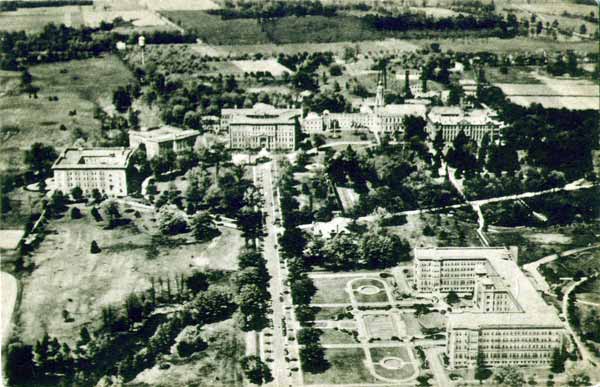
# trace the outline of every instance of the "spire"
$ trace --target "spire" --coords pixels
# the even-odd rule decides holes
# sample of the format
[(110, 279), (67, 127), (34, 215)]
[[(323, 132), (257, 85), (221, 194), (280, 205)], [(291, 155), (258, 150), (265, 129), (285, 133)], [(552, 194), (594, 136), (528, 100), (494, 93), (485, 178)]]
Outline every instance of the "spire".
[(382, 107), (385, 105), (384, 98), (384, 89), (381, 79), (378, 84), (376, 93), (375, 106), (378, 107)]

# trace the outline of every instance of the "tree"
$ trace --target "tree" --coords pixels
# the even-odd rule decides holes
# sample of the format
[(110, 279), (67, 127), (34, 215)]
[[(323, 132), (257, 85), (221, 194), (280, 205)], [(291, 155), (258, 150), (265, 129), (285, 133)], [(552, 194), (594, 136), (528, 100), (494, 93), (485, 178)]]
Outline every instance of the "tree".
[(81, 212), (78, 207), (72, 207), (70, 211), (70, 215), (71, 219), (79, 219), (82, 217)]
[(160, 232), (164, 235), (175, 235), (187, 231), (188, 227), (185, 215), (179, 210), (175, 207), (171, 205), (161, 207), (158, 213), (158, 225)]
[(22, 383), (29, 384), (34, 375), (33, 349), (31, 345), (26, 345), (20, 342), (15, 342), (8, 345), (6, 353), (6, 362), (5, 375), (10, 385), (16, 385)]
[(589, 376), (583, 373), (580, 373), (576, 374), (570, 375), (567, 381), (567, 385), (570, 387), (577, 387), (590, 386), (590, 380), (591, 380)]
[(98, 245), (96, 241), (94, 240), (91, 242), (90, 251), (92, 254), (96, 254), (100, 252), (101, 250)]
[(334, 270), (349, 270), (356, 267), (359, 261), (359, 256), (357, 253), (357, 246), (353, 237), (347, 234), (342, 234), (328, 240), (323, 247), (323, 253), (325, 257), (325, 266), (326, 266)]
[(51, 145), (47, 145), (37, 142), (31, 145), (30, 149), (26, 150), (24, 156), (24, 161), (32, 172), (37, 175), (38, 179), (42, 179), (48, 176), (52, 166), (58, 155), (55, 149)]
[(523, 374), (516, 367), (512, 366), (502, 366), (496, 371), (494, 378), (498, 384), (502, 384), (511, 387), (521, 387), (525, 384), (525, 380)]
[(303, 370), (308, 372), (317, 373), (323, 371), (329, 367), (329, 364), (325, 356), (323, 348), (317, 343), (309, 343), (300, 349), (300, 358)]
[(242, 371), (243, 370), (246, 377), (250, 382), (254, 384), (261, 385), (269, 382), (273, 380), (271, 372), (267, 364), (261, 361), (260, 357), (253, 355), (248, 356), (244, 356), (241, 360)]
[(304, 327), (299, 330), (297, 336), (298, 344), (305, 345), (313, 343), (318, 343), (321, 335), (323, 332), (319, 329), (312, 327)]
[(408, 243), (395, 234), (389, 234), (384, 231), (378, 230), (374, 230), (363, 235), (359, 243), (359, 255), (363, 257), (367, 266), (371, 268), (381, 268), (390, 267), (396, 265), (401, 261), (406, 261), (410, 259), (410, 247)]
[(106, 215), (108, 219), (108, 226), (109, 228), (113, 228), (121, 217), (119, 209), (119, 204), (114, 200), (110, 200), (104, 204), (104, 212)]
[(242, 330), (247, 331), (259, 331), (268, 325), (268, 320), (266, 315), (268, 306), (266, 301), (268, 297), (266, 290), (266, 286), (262, 287), (259, 287), (260, 284), (246, 284), (241, 287), (236, 298), (236, 302), (239, 306), (241, 323)]
[(579, 33), (582, 35), (586, 35), (587, 33), (587, 27), (583, 22), (579, 28)]
[(482, 384), (482, 381), (487, 379), (491, 376), (491, 372), (490, 370), (486, 368), (485, 359), (483, 354), (480, 350), (477, 355), (476, 362), (475, 375), (475, 379), (479, 381), (480, 384)]
[(220, 234), (218, 228), (217, 228), (208, 212), (203, 211), (198, 213), (191, 219), (191, 227), (194, 237), (198, 242), (202, 242), (210, 240)]
[(427, 387), (431, 385), (429, 381), (433, 376), (431, 374), (427, 373), (426, 374), (420, 375), (416, 378), (419, 387)]
[(551, 359), (551, 371), (554, 373), (561, 373), (565, 371), (565, 364), (567, 357), (566, 349), (563, 346), (559, 348), (554, 348)]
[(83, 198), (83, 192), (81, 188), (77, 186), (78, 187), (74, 187), (71, 191), (71, 196), (74, 201), (81, 201)]
[(94, 188), (92, 191), (92, 198), (94, 202), (95, 203), (99, 203), (103, 200), (103, 196), (98, 189)]
[(195, 270), (190, 276), (188, 276), (185, 280), (186, 287), (194, 294), (198, 293), (198, 292), (207, 290), (209, 285), (208, 276), (204, 271)]
[(177, 344), (176, 348), (177, 352), (180, 357), (188, 357), (197, 352), (203, 351), (208, 346), (206, 342), (202, 339), (201, 334), (201, 327), (198, 325), (194, 326), (185, 328), (184, 334), (180, 338)]
[(130, 108), (132, 103), (132, 99), (130, 94), (126, 87), (120, 86), (113, 92), (113, 103), (116, 109), (120, 113), (125, 113)]
[(451, 305), (459, 302), (460, 300), (460, 299), (456, 292), (452, 290), (447, 294), (446, 298), (446, 302)]
[(55, 190), (50, 198), (49, 207), (51, 207), (52, 211), (55, 211), (56, 213), (60, 213), (66, 209), (66, 199), (63, 193), (59, 190)]
[(246, 242), (251, 241), (255, 243), (256, 238), (258, 238), (260, 234), (262, 227), (262, 213), (249, 206), (245, 206), (238, 212), (238, 225), (241, 229)]
[(290, 287), (294, 304), (310, 304), (311, 300), (313, 296), (316, 292), (316, 288), (311, 278), (305, 275), (295, 280), (291, 281)]

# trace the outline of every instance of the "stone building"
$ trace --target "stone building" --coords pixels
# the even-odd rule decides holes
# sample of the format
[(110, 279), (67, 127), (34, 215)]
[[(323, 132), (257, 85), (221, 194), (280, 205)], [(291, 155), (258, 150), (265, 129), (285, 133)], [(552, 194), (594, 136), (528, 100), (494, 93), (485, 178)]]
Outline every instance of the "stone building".
[(126, 148), (67, 148), (58, 158), (52, 167), (56, 188), (66, 194), (76, 187), (82, 188), (83, 193), (89, 195), (95, 188), (101, 193), (113, 197), (120, 197), (127, 196), (130, 158), (134, 150)]
[(270, 105), (262, 104), (257, 104), (251, 109), (223, 109), (221, 125), (228, 128), (230, 141), (229, 145), (231, 149), (254, 149), (281, 150), (294, 150), (297, 146), (301, 128), (300, 123), (301, 109), (278, 109)]
[(504, 125), (497, 117), (495, 113), (489, 109), (463, 109), (457, 106), (444, 107), (438, 106), (432, 107), (428, 115), (428, 127), (429, 137), (434, 138), (440, 130), (445, 141), (449, 142), (453, 141), (460, 131), (464, 132), (466, 136), (480, 143), (485, 134), (489, 134), (491, 140), (496, 139), (500, 136), (501, 129)]
[(503, 248), (415, 248), (414, 274), (416, 290), (422, 295), (436, 295), (440, 297), (451, 291), (472, 296), (473, 307), (455, 310), (448, 314), (446, 351), (450, 368), (475, 367), (477, 355), (481, 353), (488, 366), (516, 365), (521, 366), (549, 366), (553, 351), (562, 345), (564, 337), (564, 326), (551, 306), (547, 305), (533, 285), (518, 266), (516, 250)]
[(186, 130), (170, 126), (165, 126), (158, 128), (152, 128), (139, 131), (129, 130), (129, 142), (131, 148), (136, 148), (143, 144), (145, 148), (148, 160), (160, 155), (164, 155), (169, 149), (177, 154), (185, 151), (192, 150), (199, 134), (197, 130)]

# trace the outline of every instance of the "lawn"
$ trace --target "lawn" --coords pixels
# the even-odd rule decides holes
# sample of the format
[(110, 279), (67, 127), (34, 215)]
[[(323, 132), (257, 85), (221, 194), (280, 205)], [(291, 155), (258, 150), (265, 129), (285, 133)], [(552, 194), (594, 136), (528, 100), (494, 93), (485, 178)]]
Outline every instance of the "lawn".
[[(134, 78), (127, 68), (114, 56), (106, 56), (98, 58), (32, 66), (28, 69), (33, 77), (33, 84), (40, 88), (37, 99), (30, 98), (18, 90), (18, 73), (4, 71), (0, 72), (0, 91), (6, 93), (0, 100), (0, 114), (3, 118), (0, 130), (3, 134), (0, 146), (0, 170), (14, 169), (19, 170), (23, 167), (23, 152), (34, 142), (39, 141), (54, 145), (58, 151), (73, 143), (76, 139), (73, 133), (74, 128), (80, 128), (88, 138), (87, 145), (95, 145), (100, 137), (100, 123), (93, 116), (95, 106), (107, 107), (112, 105), (112, 92), (117, 86), (126, 84)], [(49, 101), (49, 97), (58, 97), (58, 101)], [(70, 115), (69, 111), (75, 111), (76, 115)], [(67, 130), (60, 130), (62, 124)]]
[[(384, 286), (380, 280), (376, 279), (358, 279), (352, 282), (352, 287), (354, 291), (354, 296), (357, 302), (363, 303), (364, 302), (389, 302), (389, 300)], [(366, 294), (361, 292), (360, 290), (362, 286), (367, 286), (369, 291), (369, 287), (376, 287), (380, 292), (373, 294)]]
[[(68, 216), (53, 221), (47, 226), (48, 234), (32, 257), (35, 268), (31, 274), (22, 280), (23, 292), (20, 308), (20, 335), (26, 343), (37, 340), (46, 332), (72, 344), (82, 326), (90, 324), (94, 327), (99, 321), (102, 306), (113, 304), (121, 304), (126, 296), (134, 291), (140, 291), (150, 287), (150, 280), (161, 278), (164, 285), (169, 277), (174, 290), (173, 280), (176, 276), (190, 272), (191, 268), (201, 263), (210, 264), (210, 268), (235, 269), (235, 258), (243, 242), (238, 232), (223, 229), (220, 237), (208, 243), (198, 244), (192, 241), (173, 247), (159, 245), (159, 256), (151, 260), (145, 257), (152, 235), (157, 230), (150, 214), (143, 214), (138, 218), (128, 213), (124, 215), (131, 219), (130, 223), (111, 230), (103, 229), (105, 222), (97, 223), (89, 213), (91, 208), (82, 207), (84, 218), (72, 221)], [(92, 239), (97, 242), (102, 251), (96, 255), (89, 252)], [(74, 321), (66, 323), (62, 316), (63, 309), (67, 311)]]
[(317, 304), (343, 303), (350, 304), (350, 300), (349, 296), (345, 290), (346, 285), (349, 279), (347, 278), (312, 277), (317, 290), (316, 294), (313, 296), (312, 303)]
[[(348, 312), (347, 311), (346, 307), (319, 307), (315, 316), (315, 320), (335, 320), (338, 315)], [(344, 319), (351, 319), (351, 317), (344, 317)]]
[[(370, 350), (375, 372), (380, 376), (390, 379), (397, 380), (401, 380), (409, 378), (419, 371), (409, 362), (413, 361), (409, 355), (409, 349), (406, 347), (387, 347), (385, 348), (371, 348)], [(400, 359), (401, 362), (398, 369), (392, 369), (384, 367), (381, 362), (387, 358), (393, 358)]]
[(83, 7), (73, 6), (67, 6), (65, 7), (51, 7), (29, 8), (22, 8), (15, 11), (5, 12), (0, 12), (0, 30), (9, 31), (25, 31), (30, 32), (41, 31), (44, 26), (50, 23), (61, 24), (63, 23), (68, 26), (79, 27), (81, 23), (76, 22), (82, 20), (81, 13), (81, 8), (92, 8), (88, 6)]
[(399, 337), (399, 333), (395, 323), (391, 315), (386, 314), (382, 313), (383, 314), (373, 314), (363, 315), (363, 319), (365, 324), (368, 335), (371, 338), (379, 338), (383, 340), (389, 340), (393, 337)]
[(401, 316), (402, 320), (405, 324), (406, 331), (406, 335), (410, 337), (413, 336), (421, 335), (422, 334), (420, 325), (416, 317), (411, 313), (402, 313)]
[(329, 364), (329, 368), (325, 371), (320, 373), (314, 373), (304, 372), (304, 381), (306, 385), (315, 384), (343, 384), (372, 383), (376, 381), (364, 364), (365, 356), (362, 348), (346, 348), (342, 349), (325, 349), (325, 357)]
[(376, 363), (387, 357), (396, 357), (401, 359), (405, 362), (411, 362), (412, 360), (409, 354), (409, 349), (403, 345), (398, 347), (390, 347), (370, 348), (371, 355), (373, 363)]
[(332, 344), (353, 344), (357, 343), (352, 334), (346, 331), (342, 331), (338, 329), (322, 329), (323, 333), (321, 334), (320, 341), (321, 345)]

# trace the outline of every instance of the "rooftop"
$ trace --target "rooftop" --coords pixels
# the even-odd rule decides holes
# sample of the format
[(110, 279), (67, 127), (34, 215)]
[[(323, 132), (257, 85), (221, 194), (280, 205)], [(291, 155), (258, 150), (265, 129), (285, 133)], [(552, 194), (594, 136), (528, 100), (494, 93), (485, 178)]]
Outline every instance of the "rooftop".
[(409, 115), (413, 115), (418, 116), (425, 117), (427, 109), (426, 104), (420, 104), (413, 103), (409, 104), (390, 104), (380, 108), (376, 111), (378, 115), (403, 115), (401, 116)]
[(230, 125), (243, 124), (289, 124), (294, 123), (296, 118), (302, 115), (301, 109), (285, 108), (275, 108), (275, 106), (259, 103), (250, 109), (223, 109), (221, 114), (228, 114), (233, 116), (230, 121)]
[(17, 248), (19, 242), (25, 233), (24, 230), (18, 229), (5, 229), (0, 231), (0, 250), (13, 250)]
[(120, 147), (122, 148), (67, 148), (54, 163), (53, 169), (121, 169), (126, 168), (130, 157), (133, 151), (132, 149)]
[(522, 326), (533, 326), (562, 328), (563, 324), (554, 309), (546, 303), (530, 281), (516, 263), (516, 258), (511, 250), (504, 248), (460, 248), (439, 248), (415, 249), (415, 259), (424, 259), (442, 260), (451, 259), (485, 259), (489, 281), (497, 287), (508, 291), (517, 302), (521, 312), (496, 313), (466, 312), (454, 312), (448, 314), (448, 327), (475, 329), (483, 327)]
[(460, 123), (464, 124), (479, 125), (484, 125), (490, 123), (500, 124), (500, 122), (494, 120), (495, 114), (493, 111), (486, 109), (475, 109), (463, 110), (462, 108), (455, 106), (444, 107), (440, 106), (431, 107), (428, 117), (431, 122), (446, 125), (455, 125)]
[(199, 132), (195, 130), (187, 130), (170, 126), (164, 126), (159, 128), (151, 128), (147, 130), (137, 131), (130, 131), (130, 135), (135, 135), (144, 138), (145, 140), (157, 142), (167, 141), (171, 141), (177, 139), (181, 139), (198, 136)]

